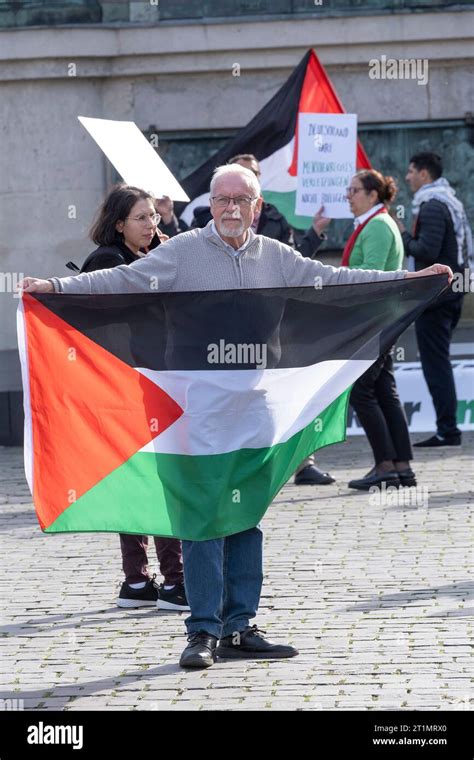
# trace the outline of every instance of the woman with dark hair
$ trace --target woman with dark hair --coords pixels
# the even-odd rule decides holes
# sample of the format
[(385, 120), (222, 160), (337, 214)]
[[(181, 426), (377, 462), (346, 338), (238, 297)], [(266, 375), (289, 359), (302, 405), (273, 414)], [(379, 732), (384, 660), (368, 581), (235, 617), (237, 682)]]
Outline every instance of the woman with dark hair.
[[(81, 273), (132, 264), (166, 238), (157, 229), (161, 216), (155, 212), (154, 198), (148, 193), (138, 188), (121, 183), (113, 188), (103, 203), (90, 233), (91, 238), (99, 247), (88, 256), (81, 269)], [(133, 608), (156, 605), (160, 609), (189, 610), (184, 588), (181, 548), (181, 542), (176, 539), (154, 537), (155, 548), (164, 582), (158, 587), (149, 576), (147, 554), (148, 536), (120, 534), (120, 543), (122, 555), (122, 565), (125, 576), (117, 601), (118, 607)]]
[[(350, 401), (366, 434), (374, 454), (375, 465), (363, 478), (350, 481), (349, 487), (361, 490), (368, 490), (372, 487), (391, 486), (416, 486), (415, 474), (409, 464), (413, 457), (407, 422), (397, 391), (393, 368), (392, 350), (380, 356), (374, 364), (356, 381), (351, 392)], [(344, 249), (341, 265), (353, 268), (393, 271), (402, 269), (404, 250), (403, 243), (398, 227), (387, 211), (389, 206), (396, 196), (397, 186), (392, 177), (386, 177), (374, 170), (362, 170), (355, 174), (346, 190), (354, 221), (355, 228)]]
[(114, 267), (125, 264), (130, 264), (146, 254), (149, 249), (153, 248), (167, 237), (158, 234), (157, 226), (162, 218), (156, 213), (153, 196), (139, 188), (120, 183), (113, 188), (104, 201), (90, 232), (90, 237), (99, 247), (86, 258), (80, 272), (87, 272)]

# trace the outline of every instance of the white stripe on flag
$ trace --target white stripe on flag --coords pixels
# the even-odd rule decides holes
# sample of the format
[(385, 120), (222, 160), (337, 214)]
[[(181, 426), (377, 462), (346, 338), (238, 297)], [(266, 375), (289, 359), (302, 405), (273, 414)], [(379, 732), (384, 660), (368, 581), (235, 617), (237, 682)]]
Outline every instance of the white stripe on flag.
[(312, 422), (333, 401), (357, 379), (373, 362), (369, 360), (331, 360), (305, 367), (297, 368), (254, 370), (202, 370), (160, 371), (138, 368), (140, 372), (170, 395), (184, 410), (184, 414), (173, 424), (141, 450), (172, 454), (207, 455), (223, 453), (246, 448), (267, 448), (277, 443), (285, 442)]
[(260, 162), (261, 174), (261, 183), (263, 191), (277, 192), (286, 193), (295, 191), (297, 187), (297, 177), (289, 174), (288, 170), (292, 163), (295, 139), (293, 137), (290, 142), (265, 159)]

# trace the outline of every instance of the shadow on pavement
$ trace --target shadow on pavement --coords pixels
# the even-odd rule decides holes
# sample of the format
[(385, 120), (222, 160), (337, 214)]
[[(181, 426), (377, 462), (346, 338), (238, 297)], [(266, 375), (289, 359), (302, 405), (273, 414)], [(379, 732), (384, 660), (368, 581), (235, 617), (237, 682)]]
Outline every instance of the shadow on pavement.
[[(467, 581), (438, 587), (421, 589), (415, 589), (408, 591), (390, 594), (384, 594), (374, 597), (366, 602), (364, 602), (344, 608), (345, 612), (367, 612), (394, 607), (403, 607), (409, 604), (425, 600), (434, 600), (449, 597), (457, 598), (463, 601), (468, 601), (474, 598), (474, 582)], [(450, 613), (444, 612), (429, 616), (445, 616)]]
[[(131, 614), (127, 611), (113, 607), (100, 610), (47, 616), (40, 618), (31, 617), (31, 622), (26, 621), (21, 623), (0, 626), (0, 635), (32, 636), (37, 632), (50, 630), (50, 626), (54, 625), (54, 629), (76, 629), (80, 624), (81, 628), (99, 623), (104, 626), (108, 623), (116, 624), (118, 620), (129, 621), (133, 619), (159, 618), (171, 614), (165, 610), (150, 609), (145, 612)], [(186, 613), (174, 612), (170, 613), (179, 620)], [(80, 621), (72, 620), (79, 617)]]
[[(71, 702), (71, 695), (75, 698), (81, 698), (93, 695), (104, 690), (109, 691), (119, 689), (121, 685), (129, 685), (134, 682), (142, 684), (147, 681), (163, 676), (175, 674), (183, 675), (185, 671), (182, 670), (177, 663), (169, 663), (152, 668), (146, 671), (132, 671), (123, 676), (111, 677), (71, 684), (64, 684), (33, 690), (23, 690), (20, 685), (17, 691), (0, 692), (0, 699), (23, 699), (25, 710), (43, 709), (64, 710), (68, 704), (72, 705), (76, 699)], [(50, 708), (40, 708), (44, 702), (52, 698), (58, 699), (58, 704)], [(81, 693), (72, 695), (66, 693), (68, 688), (81, 689)], [(59, 702), (59, 697), (64, 697), (64, 703)], [(102, 704), (101, 709), (105, 709)]]

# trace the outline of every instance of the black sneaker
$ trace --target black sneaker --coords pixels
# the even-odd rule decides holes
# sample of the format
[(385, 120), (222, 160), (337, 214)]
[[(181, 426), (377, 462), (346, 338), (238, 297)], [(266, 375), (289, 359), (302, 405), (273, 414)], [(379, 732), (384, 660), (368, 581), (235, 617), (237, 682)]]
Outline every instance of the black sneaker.
[(157, 609), (167, 610), (188, 611), (190, 610), (187, 600), (185, 590), (183, 584), (176, 584), (171, 590), (164, 590), (164, 584), (161, 584), (158, 589), (158, 594), (156, 604)]
[(117, 605), (122, 608), (137, 608), (149, 606), (155, 606), (158, 598), (158, 588), (154, 581), (156, 574), (154, 574), (152, 578), (147, 581), (145, 587), (141, 589), (133, 589), (125, 582), (122, 584), (119, 596), (116, 601)]

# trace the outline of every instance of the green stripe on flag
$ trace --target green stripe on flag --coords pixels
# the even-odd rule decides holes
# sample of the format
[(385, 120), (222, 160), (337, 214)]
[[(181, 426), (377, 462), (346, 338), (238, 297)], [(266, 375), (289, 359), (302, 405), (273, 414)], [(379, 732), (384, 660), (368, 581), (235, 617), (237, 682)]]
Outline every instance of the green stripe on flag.
[(305, 230), (312, 225), (312, 217), (300, 216), (295, 214), (296, 191), (286, 192), (276, 192), (268, 190), (263, 190), (262, 192), (265, 201), (275, 206), (278, 210), (286, 219), (291, 226), (299, 230)]
[(313, 422), (287, 441), (268, 448), (243, 450), (205, 456), (193, 456), (138, 452), (72, 504), (46, 529), (45, 533), (74, 532), (123, 532), (123, 525), (129, 526), (127, 532), (142, 535), (157, 535), (194, 540), (203, 540), (221, 537), (246, 530), (258, 524), (270, 503), (304, 458), (319, 448), (345, 440), (349, 389), (342, 394)]

